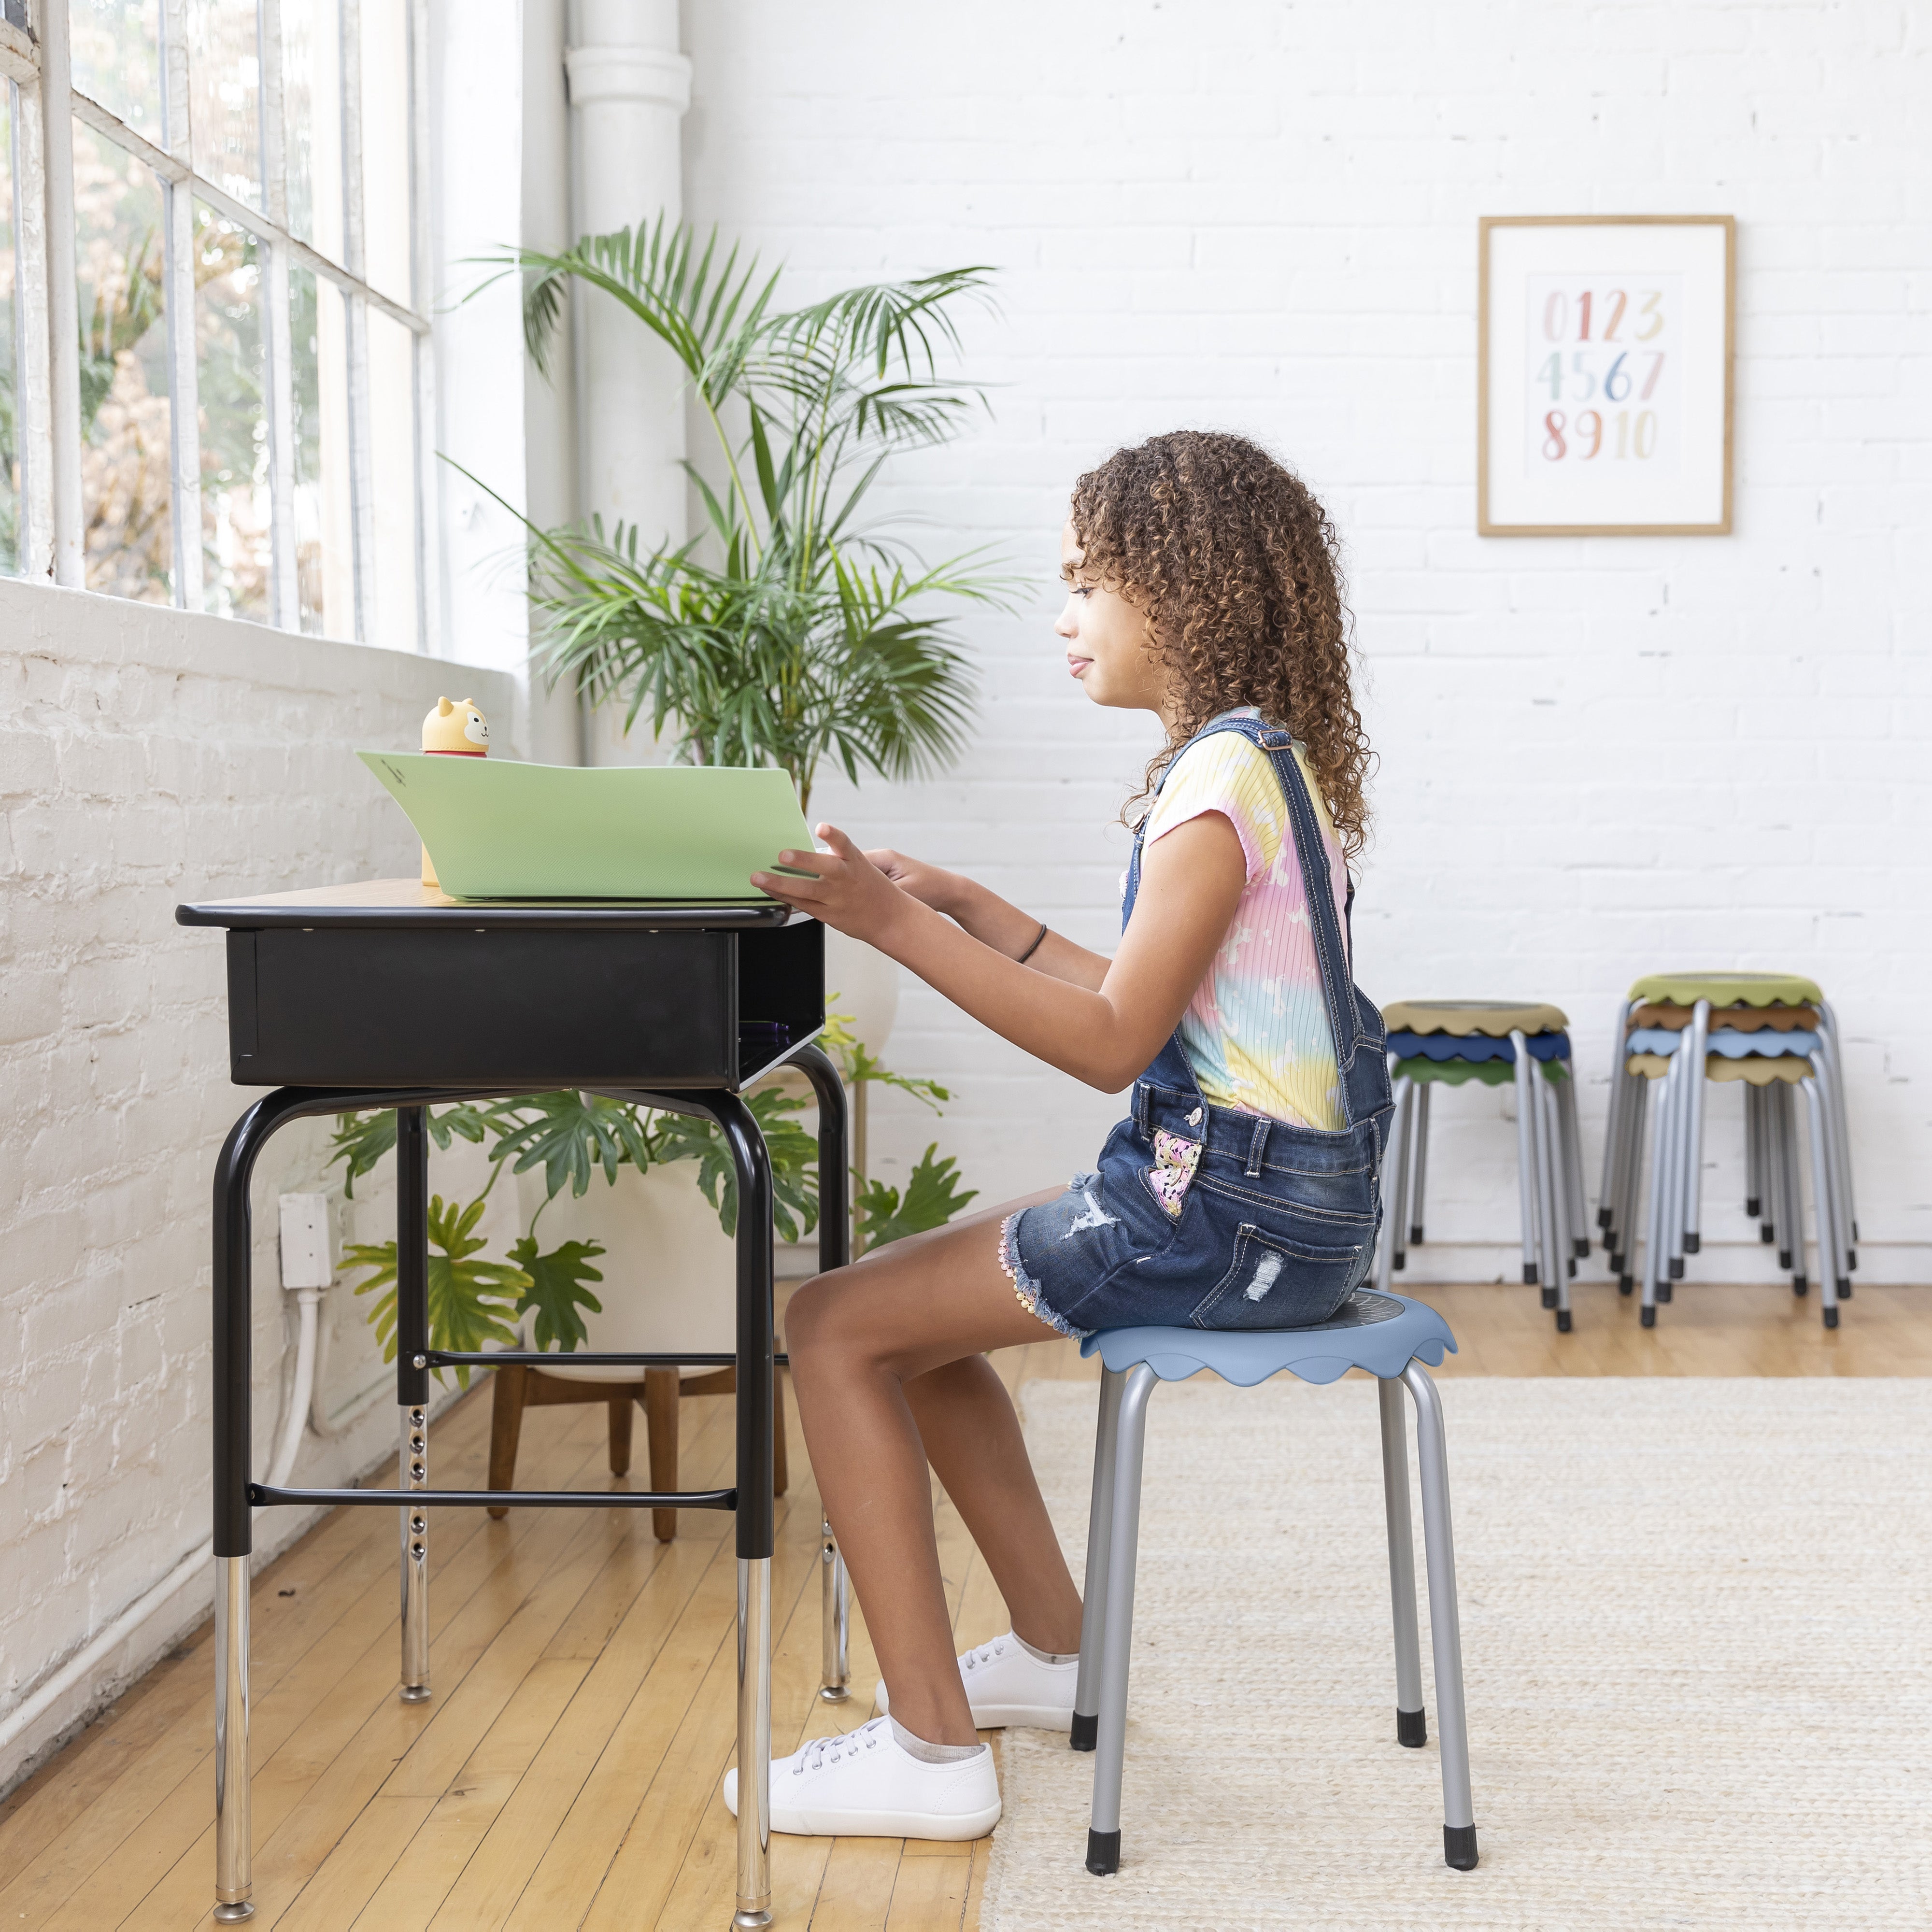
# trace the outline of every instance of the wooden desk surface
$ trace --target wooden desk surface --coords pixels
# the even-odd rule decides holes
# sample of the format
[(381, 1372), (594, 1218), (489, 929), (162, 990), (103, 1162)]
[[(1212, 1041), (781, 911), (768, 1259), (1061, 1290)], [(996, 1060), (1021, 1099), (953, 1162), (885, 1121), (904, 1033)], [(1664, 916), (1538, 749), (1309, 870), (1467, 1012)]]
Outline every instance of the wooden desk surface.
[(772, 929), (807, 918), (778, 902), (762, 898), (735, 902), (592, 900), (466, 901), (455, 899), (412, 878), (370, 880), (177, 906), (176, 917), (180, 926), (246, 929), (276, 928), (452, 928), (473, 929), (672, 931)]

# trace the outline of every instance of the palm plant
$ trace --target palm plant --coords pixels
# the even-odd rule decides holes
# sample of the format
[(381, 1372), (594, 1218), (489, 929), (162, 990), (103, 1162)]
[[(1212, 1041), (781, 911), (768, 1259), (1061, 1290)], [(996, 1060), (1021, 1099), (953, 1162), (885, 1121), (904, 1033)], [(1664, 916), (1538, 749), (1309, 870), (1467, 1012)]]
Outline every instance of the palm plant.
[(977, 550), (928, 565), (864, 514), (868, 493), (892, 453), (947, 441), (985, 398), (980, 386), (942, 379), (938, 354), (959, 346), (956, 313), (962, 301), (986, 299), (988, 271), (976, 267), (852, 289), (801, 310), (777, 306), (778, 274), (662, 220), (586, 239), (562, 254), (512, 250), (494, 259), (524, 274), (526, 341), (544, 369), (568, 284), (578, 282), (615, 300), (676, 355), (716, 441), (717, 481), (686, 465), (704, 503), (708, 528), (699, 539), (676, 547), (623, 524), (530, 533), (530, 596), (544, 621), (540, 660), (553, 685), (567, 676), (591, 704), (624, 703), (626, 733), (648, 710), (653, 733), (696, 763), (779, 766), (794, 778), (807, 811), (817, 766), (830, 756), (855, 781), (862, 768), (894, 779), (922, 774), (957, 754), (969, 713), (970, 683), (942, 602), (1006, 604), (1007, 584)]

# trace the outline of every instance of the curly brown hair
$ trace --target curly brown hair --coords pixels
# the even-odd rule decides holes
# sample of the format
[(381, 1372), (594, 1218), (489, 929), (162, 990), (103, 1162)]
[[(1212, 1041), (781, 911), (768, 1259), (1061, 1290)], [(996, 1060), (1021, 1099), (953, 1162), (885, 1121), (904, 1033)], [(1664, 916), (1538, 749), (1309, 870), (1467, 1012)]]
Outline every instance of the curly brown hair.
[(1343, 599), (1336, 530), (1325, 511), (1300, 480), (1255, 442), (1229, 433), (1177, 430), (1120, 450), (1077, 481), (1071, 517), (1083, 554), (1082, 572), (1122, 596), (1143, 613), (1179, 706), (1170, 741), (1152, 760), (1130, 809), (1147, 800), (1168, 764), (1193, 733), (1216, 714), (1247, 705), (1302, 740), (1345, 852), (1352, 860), (1364, 846), (1368, 815), (1364, 790), (1370, 756), (1351, 686), (1350, 614)]

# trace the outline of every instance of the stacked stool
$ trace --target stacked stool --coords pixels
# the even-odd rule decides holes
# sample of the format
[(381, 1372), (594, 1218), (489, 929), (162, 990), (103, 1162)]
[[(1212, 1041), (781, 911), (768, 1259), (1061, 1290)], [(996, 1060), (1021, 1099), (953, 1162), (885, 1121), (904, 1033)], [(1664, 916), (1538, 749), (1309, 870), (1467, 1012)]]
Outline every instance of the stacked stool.
[[(1791, 1272), (1794, 1294), (1808, 1292), (1804, 1230), (1804, 1168), (1810, 1168), (1824, 1325), (1838, 1327), (1840, 1303), (1851, 1298), (1856, 1235), (1839, 1040), (1835, 1017), (1815, 981), (1797, 974), (1732, 973), (1652, 974), (1636, 981), (1619, 1012), (1614, 1043), (1616, 1064), (1598, 1223), (1622, 1293), (1634, 1292), (1640, 1186), (1651, 1083), (1661, 1082), (1645, 1222), (1641, 1322), (1652, 1327), (1700, 1244), (1703, 1090), (1706, 1081), (1743, 1087), (1747, 1154), (1747, 1214), (1759, 1222), (1761, 1240), (1778, 1245), (1780, 1268)], [(1800, 1160), (1795, 1094), (1804, 1099), (1810, 1145), (1808, 1163)]]
[(1384, 1169), (1384, 1219), (1378, 1263), (1378, 1286), (1388, 1293), (1392, 1274), (1405, 1268), (1408, 1246), (1422, 1245), (1430, 1096), (1435, 1084), (1514, 1084), (1516, 1088), (1518, 1160), (1523, 1281), (1541, 1288), (1544, 1306), (1554, 1310), (1559, 1332), (1572, 1328), (1569, 1282), (1577, 1260), (1589, 1253), (1570, 1046), (1566, 1015), (1551, 1004), (1482, 1000), (1395, 1002), (1384, 1012), (1396, 1112)]

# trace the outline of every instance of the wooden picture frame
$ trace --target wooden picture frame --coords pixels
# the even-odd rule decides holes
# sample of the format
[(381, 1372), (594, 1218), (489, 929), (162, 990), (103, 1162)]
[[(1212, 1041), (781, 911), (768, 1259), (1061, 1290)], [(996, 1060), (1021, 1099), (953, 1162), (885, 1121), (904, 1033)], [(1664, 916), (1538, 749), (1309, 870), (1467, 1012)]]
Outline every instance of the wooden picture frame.
[(1731, 529), (1736, 223), (1730, 215), (1486, 216), (1478, 221), (1478, 531), (1484, 536), (1730, 534)]

